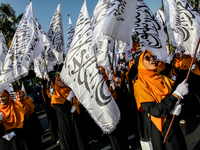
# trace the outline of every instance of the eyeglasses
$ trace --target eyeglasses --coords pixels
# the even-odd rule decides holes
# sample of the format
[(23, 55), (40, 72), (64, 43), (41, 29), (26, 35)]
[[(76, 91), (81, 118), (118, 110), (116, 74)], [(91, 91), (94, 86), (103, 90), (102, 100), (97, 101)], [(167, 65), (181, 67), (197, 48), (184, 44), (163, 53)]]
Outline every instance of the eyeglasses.
[(145, 56), (145, 59), (148, 61), (150, 61), (151, 57), (154, 61), (155, 59), (155, 57), (151, 55), (150, 56), (146, 55), (148, 56)]

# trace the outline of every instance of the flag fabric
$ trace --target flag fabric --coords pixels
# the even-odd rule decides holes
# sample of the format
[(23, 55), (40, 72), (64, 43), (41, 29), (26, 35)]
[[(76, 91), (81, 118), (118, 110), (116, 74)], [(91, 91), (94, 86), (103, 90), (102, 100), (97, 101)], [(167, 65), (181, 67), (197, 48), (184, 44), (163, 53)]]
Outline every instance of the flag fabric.
[(16, 101), (15, 94), (15, 92), (11, 83), (7, 85), (5, 89), (9, 92), (11, 98)]
[[(187, 0), (165, 0), (164, 2), (163, 0), (164, 9), (164, 13), (166, 20), (167, 28), (169, 35), (171, 41), (173, 46), (177, 46), (178, 47), (182, 46), (186, 53), (184, 54), (193, 56), (195, 50), (200, 36), (200, 17), (199, 15), (189, 3)], [(200, 46), (198, 50), (196, 55), (199, 59), (200, 55)]]
[(132, 48), (132, 45), (128, 45), (126, 42), (120, 41), (118, 39), (117, 43), (118, 41), (118, 45), (117, 49), (118, 53), (116, 51), (116, 54), (118, 54), (122, 56), (123, 59), (123, 55), (120, 54), (124, 54), (125, 52), (126, 58), (126, 62), (129, 62), (133, 57), (132, 58), (132, 53), (130, 53)]
[(44, 47), (41, 34), (40, 33), (38, 27), (36, 23), (35, 14), (32, 6), (32, 2), (29, 2), (31, 3), (27, 6), (24, 14), (18, 25), (18, 27), (15, 33), (10, 47), (5, 59), (0, 78), (0, 92), (4, 89), (7, 84), (19, 79), (24, 76), (28, 75), (29, 66), (33, 59), (39, 55), (44, 49)]
[(93, 49), (91, 49), (92, 35), (92, 31), (89, 17), (86, 5), (86, 1), (84, 1), (83, 5), (80, 12), (76, 25), (75, 33), (69, 50), (68, 51), (62, 70), (60, 75), (62, 79), (74, 92), (76, 96), (82, 105), (86, 108), (88, 112), (94, 120), (104, 133), (110, 133), (114, 130), (120, 119), (120, 113), (119, 109), (112, 96), (97, 66), (97, 65)]
[[(46, 34), (42, 28), (38, 21), (37, 22), (38, 26), (41, 33), (44, 45), (44, 47), (45, 51), (39, 55), (36, 59), (38, 60), (33, 62), (38, 64), (35, 65), (35, 68), (37, 68), (36, 66), (40, 67), (42, 69), (39, 69), (42, 71), (41, 74), (43, 74), (43, 71), (44, 71), (49, 72), (54, 70), (54, 66), (56, 65), (57, 61), (57, 60), (51, 48), (50, 47), (50, 43), (48, 38)], [(39, 70), (36, 70), (35, 69), (36, 76), (40, 78), (41, 78), (41, 75), (40, 75)], [(39, 74), (37, 74), (38, 72)]]
[(25, 87), (23, 83), (22, 82), (21, 89), (23, 91), (24, 91), (26, 95), (27, 95)]
[(63, 54), (65, 51), (64, 42), (63, 29), (62, 18), (61, 7), (59, 3), (57, 7), (57, 8), (54, 14), (50, 23), (49, 28), (47, 35), (48, 38), (50, 42), (50, 46), (53, 51), (54, 54), (56, 58), (58, 63), (63, 63)]
[[(98, 65), (104, 67), (108, 72), (111, 64), (113, 68), (115, 71), (119, 57), (120, 53), (125, 53), (127, 46), (131, 47), (132, 43), (132, 39), (131, 36), (134, 22), (136, 6), (136, 0), (121, 0), (123, 1), (115, 0), (108, 0), (110, 1), (99, 0), (93, 12), (92, 19), (91, 17), (92, 33), (92, 44), (95, 50)], [(126, 43), (126, 47), (122, 42)]]
[[(109, 36), (105, 35), (103, 35), (99, 37), (97, 41), (93, 47), (97, 61), (98, 66), (101, 66), (105, 68), (107, 72), (108, 73), (109, 73), (111, 65), (113, 66), (113, 69), (115, 69), (117, 65), (119, 59), (119, 55), (123, 53), (125, 53), (129, 50), (131, 50), (131, 46), (127, 44), (127, 43), (120, 40), (114, 39)], [(127, 60), (128, 62), (128, 59)]]
[(2, 32), (0, 30), (0, 75), (1, 73), (1, 72), (5, 58), (8, 52), (8, 50), (4, 36)]
[(36, 59), (34, 61), (34, 71), (36, 75), (36, 77), (43, 79), (43, 75), (45, 71), (45, 66), (42, 66), (42, 62), (40, 60)]
[(113, 64), (113, 59), (114, 61), (113, 55), (114, 57), (115, 40), (109, 36), (105, 35), (103, 35), (99, 37), (98, 40), (94, 46), (93, 44), (93, 47), (96, 59), (98, 66), (101, 66), (105, 68), (107, 72), (108, 74), (109, 72), (111, 64)]
[(136, 4), (137, 0), (111, 0), (107, 1), (103, 0), (99, 0), (93, 12), (92, 19), (91, 18), (92, 30), (93, 33), (92, 38), (93, 44), (95, 43), (99, 36), (104, 35), (108, 35), (112, 37), (113, 39), (117, 39), (125, 42), (129, 44), (130, 45), (132, 45), (132, 41), (131, 37), (134, 21), (135, 16)]
[(67, 37), (67, 41), (65, 54), (67, 54), (67, 52), (69, 49), (74, 35), (74, 31), (75, 33), (74, 28), (70, 17), (68, 14), (69, 19), (68, 28)]
[(146, 49), (150, 50), (153, 54), (157, 56), (160, 60), (165, 61), (166, 61), (167, 57), (167, 50), (166, 48), (167, 36), (164, 31), (163, 26), (162, 27), (157, 19), (148, 7), (142, 0), (138, 0), (137, 3), (136, 15), (134, 27), (134, 30), (136, 34), (138, 39), (139, 39), (139, 43), (141, 47), (142, 52), (143, 51)]
[(158, 8), (156, 15), (156, 17), (162, 26), (165, 26), (165, 19), (163, 10), (159, 9)]

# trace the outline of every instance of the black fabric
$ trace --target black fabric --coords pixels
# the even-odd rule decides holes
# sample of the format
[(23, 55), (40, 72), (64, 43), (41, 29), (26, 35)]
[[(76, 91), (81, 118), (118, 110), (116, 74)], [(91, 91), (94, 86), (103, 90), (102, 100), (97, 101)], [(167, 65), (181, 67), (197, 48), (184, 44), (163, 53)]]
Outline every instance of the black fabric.
[(27, 139), (29, 145), (31, 145), (31, 149), (34, 150), (44, 150), (42, 143), (41, 137), (43, 133), (43, 129), (39, 120), (38, 117), (35, 112), (31, 114), (27, 120), (27, 123), (26, 128), (28, 133), (29, 133), (26, 138), (26, 141)]
[[(165, 143), (163, 143), (164, 137), (165, 136), (171, 121), (172, 117), (172, 115), (168, 115), (167, 119), (163, 127), (163, 136), (162, 134), (156, 127), (152, 121), (150, 125), (149, 122), (150, 117), (148, 117), (148, 113), (144, 112), (142, 113), (143, 119), (143, 129), (144, 133), (143, 137), (146, 139), (152, 138), (151, 139), (153, 146), (153, 150), (187, 150), (187, 146), (183, 135), (178, 123), (177, 119), (176, 117), (169, 132), (168, 137)], [(151, 130), (150, 133), (153, 133), (149, 137), (149, 130)]]
[[(153, 149), (156, 150), (186, 150), (187, 148), (185, 140), (176, 118), (175, 119), (173, 123), (170, 131), (166, 141), (164, 144), (163, 141), (169, 126), (172, 118), (172, 115), (168, 114), (170, 112), (174, 107), (177, 100), (178, 99), (171, 95), (163, 99), (162, 99), (161, 103), (157, 104), (156, 102), (149, 102), (143, 103), (141, 104), (142, 108), (144, 111), (145, 112), (141, 113), (142, 118), (143, 136), (143, 138), (147, 139), (151, 139), (153, 145)], [(149, 114), (155, 117), (164, 117), (167, 113), (168, 115), (167, 119), (163, 127), (163, 134), (160, 132), (154, 124), (154, 123), (150, 121), (150, 117), (147, 115)], [(151, 135), (148, 134), (151, 133)]]
[[(28, 143), (26, 139), (27, 135), (26, 137), (27, 133), (26, 130), (24, 128), (20, 129), (12, 129), (8, 131), (4, 132), (4, 129), (1, 123), (0, 126), (0, 149), (3, 150), (30, 150), (31, 146), (32, 145), (28, 145)], [(17, 136), (15, 136), (9, 141), (6, 140), (1, 137), (7, 133), (13, 132), (11, 131), (14, 131), (16, 135)]]
[[(189, 87), (189, 91), (188, 95), (184, 96), (184, 99), (180, 100), (182, 101), (180, 102), (184, 104), (184, 106), (181, 113), (181, 118), (184, 119), (191, 117), (195, 117), (195, 116), (200, 114), (200, 96), (199, 87), (198, 87), (200, 84), (200, 76), (195, 74), (192, 72), (191, 71), (188, 80)], [(175, 83), (176, 86), (182, 82), (183, 82), (184, 78), (185, 80), (188, 72), (188, 70), (184, 70), (176, 69), (177, 79)]]
[(153, 102), (149, 102), (141, 103), (141, 106), (144, 111), (147, 112), (153, 116), (159, 118), (163, 117), (171, 111), (174, 107), (178, 99), (175, 96), (171, 95), (170, 96), (163, 98), (160, 103)]
[(191, 72), (188, 79), (189, 87), (189, 94), (184, 97), (183, 101), (185, 105), (187, 113), (189, 114), (189, 116), (193, 117), (199, 115), (200, 115), (200, 94), (199, 90), (200, 80), (200, 76), (195, 74), (192, 72)]
[(45, 80), (43, 80), (43, 92), (46, 102), (46, 110), (48, 123), (50, 131), (51, 139), (53, 141), (57, 141), (59, 137), (58, 132), (58, 121), (55, 109), (52, 107), (51, 106), (51, 98), (48, 97), (46, 91), (46, 85), (47, 81)]
[(129, 114), (129, 110), (127, 104), (127, 98), (123, 91), (121, 87), (116, 87), (115, 90), (117, 94), (117, 98), (115, 100), (116, 103), (119, 108), (121, 114), (121, 118), (120, 122), (117, 126), (117, 127), (112, 133), (108, 135), (109, 137), (111, 146), (113, 150), (126, 150), (128, 147), (128, 136), (127, 132), (128, 127), (132, 127), (131, 126), (129, 123), (130, 116), (127, 114)]
[(133, 93), (133, 85), (132, 80), (136, 80), (137, 78), (138, 71), (136, 67), (134, 66), (136, 65), (132, 65), (132, 66), (128, 74), (129, 81), (130, 91), (132, 95)]
[(95, 122), (91, 116), (90, 116), (87, 112), (86, 117), (88, 121), (89, 131), (89, 136), (91, 140), (98, 140), (102, 138), (103, 133), (101, 129)]
[(74, 142), (75, 136), (72, 132), (71, 121), (71, 114), (70, 114), (68, 110), (68, 112), (64, 112), (62, 111), (63, 109), (63, 105), (61, 104), (53, 104), (54, 107), (56, 111), (58, 121), (59, 133), (61, 148), (63, 150), (78, 150), (77, 144), (78, 143)]
[(172, 64), (170, 64), (166, 63), (165, 65), (165, 69), (160, 72), (159, 74), (167, 76), (170, 74), (172, 68)]
[(139, 53), (138, 53), (134, 56), (135, 58), (135, 63), (134, 63), (136, 70), (138, 67), (140, 55), (143, 53), (141, 52)]
[[(59, 130), (59, 134), (61, 145), (61, 149), (64, 150), (88, 150), (89, 148), (89, 143), (88, 138), (90, 137), (86, 134), (88, 133), (86, 128), (84, 124), (85, 120), (83, 110), (81, 116), (78, 115), (76, 111), (74, 114), (71, 114), (70, 110), (71, 108), (66, 111), (62, 111), (67, 109), (62, 105), (60, 104), (54, 104), (55, 109), (57, 114)], [(68, 108), (70, 107), (68, 106), (67, 106)]]
[(115, 130), (109, 134), (108, 135), (110, 142), (110, 144), (112, 148), (112, 150), (127, 150), (129, 149), (127, 141), (127, 136), (126, 138), (124, 134), (121, 126), (121, 122), (120, 124), (119, 122)]
[(90, 150), (89, 141), (89, 131), (87, 117), (87, 113), (84, 107), (81, 104), (79, 105), (80, 113), (79, 115), (77, 112), (73, 112), (75, 113), (71, 114), (72, 122), (72, 127), (76, 136), (76, 140), (78, 144), (78, 148), (80, 148), (77, 150)]

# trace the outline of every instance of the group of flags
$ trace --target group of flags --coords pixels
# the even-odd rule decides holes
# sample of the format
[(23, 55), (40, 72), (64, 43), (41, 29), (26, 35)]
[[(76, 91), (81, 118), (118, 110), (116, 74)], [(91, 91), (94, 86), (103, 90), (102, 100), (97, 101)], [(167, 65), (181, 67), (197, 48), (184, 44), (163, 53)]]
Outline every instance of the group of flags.
[[(44, 73), (53, 70), (53, 66), (57, 63), (63, 63), (63, 67), (60, 75), (63, 81), (74, 91), (75, 95), (104, 133), (109, 133), (114, 130), (120, 119), (120, 112), (97, 66), (102, 66), (109, 71), (110, 59), (115, 69), (122, 53), (131, 53), (132, 45), (132, 31), (136, 32), (142, 52), (147, 48), (162, 61), (166, 61), (168, 55), (166, 45), (168, 39), (167, 35), (168, 34), (173, 46), (176, 46), (185, 51), (186, 54), (192, 55), (196, 47), (200, 34), (199, 24), (200, 19), (198, 14), (190, 5), (186, 0), (167, 0), (163, 1), (164, 8), (164, 12), (159, 9), (155, 17), (143, 0), (99, 0), (94, 10), (91, 18), (89, 17), (85, 0), (84, 2), (77, 21), (75, 30), (73, 27), (70, 16), (69, 17), (67, 40), (66, 49), (64, 42), (61, 7), (59, 3), (51, 21), (46, 35), (41, 26), (36, 19), (33, 7), (32, 2), (26, 7), (25, 12), (19, 24), (9, 49), (5, 46), (5, 41), (2, 33), (0, 33), (0, 85), (0, 91), (6, 88), (10, 83), (27, 75), (31, 63), (34, 62), (34, 69), (36, 76), (42, 78)], [(200, 52), (198, 49), (197, 57), (200, 57)], [(167, 26), (167, 33), (163, 30)], [(65, 60), (63, 60), (63, 54), (66, 55)]]

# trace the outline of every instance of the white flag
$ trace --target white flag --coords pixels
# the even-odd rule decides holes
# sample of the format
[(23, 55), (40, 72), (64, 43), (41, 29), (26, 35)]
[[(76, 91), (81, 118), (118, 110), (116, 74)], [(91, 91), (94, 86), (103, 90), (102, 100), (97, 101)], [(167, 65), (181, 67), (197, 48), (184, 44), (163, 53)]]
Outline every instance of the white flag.
[(34, 61), (34, 71), (36, 75), (36, 77), (43, 79), (43, 75), (45, 71), (43, 65), (42, 67), (42, 62), (40, 60), (36, 59)]
[(165, 26), (165, 19), (163, 10), (159, 9), (158, 9), (156, 14), (156, 18), (157, 18), (161, 25)]
[(49, 28), (47, 35), (49, 39), (50, 43), (50, 46), (53, 51), (55, 56), (57, 59), (58, 63), (63, 63), (63, 54), (65, 51), (64, 42), (63, 31), (62, 16), (60, 4), (58, 4), (57, 8), (54, 14), (50, 23)]
[(99, 36), (104, 35), (108, 35), (115, 39), (121, 40), (129, 44), (130, 45), (132, 45), (132, 41), (131, 37), (134, 21), (135, 16), (136, 4), (137, 0), (109, 0), (107, 1), (103, 0), (99, 0), (94, 10), (91, 21), (92, 25), (93, 34), (92, 38), (93, 44), (94, 44)]
[[(173, 46), (182, 46), (185, 51), (185, 54), (193, 56), (195, 50), (200, 36), (200, 17), (199, 15), (194, 9), (187, 1), (188, 0), (165, 0), (163, 1), (164, 7), (164, 12), (166, 20), (168, 33)], [(200, 46), (197, 53), (198, 57), (200, 56)]]
[(66, 57), (61, 73), (61, 77), (64, 81), (74, 92), (76, 96), (81, 103), (87, 110), (91, 116), (104, 133), (108, 133), (112, 132), (115, 128), (120, 119), (120, 113), (119, 109), (112, 96), (97, 66), (97, 65), (93, 50), (90, 48), (91, 44), (92, 36), (92, 31), (89, 17), (86, 5), (85, 1), (80, 12), (76, 26), (75, 33), (69, 50)]
[(7, 88), (5, 88), (9, 93), (11, 98), (16, 101), (15, 94), (15, 92), (11, 83), (9, 84), (7, 84), (9, 85), (5, 87)]
[(98, 66), (101, 66), (105, 68), (107, 72), (108, 74), (110, 69), (110, 63), (114, 64), (113, 63), (114, 58), (113, 57), (115, 45), (115, 40), (109, 36), (105, 35), (103, 35), (99, 37), (97, 42), (96, 43), (93, 47), (95, 53), (96, 59)]
[(150, 50), (150, 51), (160, 59), (163, 61), (166, 61), (167, 55), (166, 43), (167, 41), (167, 36), (164, 31), (163, 26), (162, 27), (157, 19), (148, 7), (142, 0), (138, 0), (137, 3), (136, 15), (134, 27), (134, 30), (139, 40), (139, 43), (142, 51), (144, 51), (146, 49)]
[(35, 14), (32, 6), (32, 2), (29, 2), (31, 3), (27, 6), (24, 14), (18, 25), (18, 27), (13, 38), (11, 45), (5, 59), (0, 78), (0, 92), (4, 89), (6, 84), (12, 82), (25, 76), (28, 74), (29, 66), (33, 59), (39, 55), (44, 49), (44, 47), (41, 34), (40, 33), (38, 27), (36, 23)]
[[(41, 53), (36, 59), (39, 61), (34, 63), (37, 63), (41, 69), (39, 70), (43, 71), (41, 70), (48, 72), (53, 71), (54, 69), (55, 64), (56, 66), (57, 60), (55, 56), (50, 47), (50, 42), (46, 34), (42, 28), (38, 21), (37, 22), (38, 26), (42, 36), (44, 45), (44, 49), (45, 49), (44, 53)], [(42, 77), (37, 73), (39, 73), (38, 70), (35, 70), (36, 76), (40, 78)], [(35, 68), (37, 68), (36, 66)]]
[(0, 30), (0, 75), (1, 73), (1, 72), (5, 58), (8, 52), (8, 50), (5, 39), (2, 32)]
[(23, 91), (24, 91), (26, 95), (27, 95), (25, 87), (23, 83), (22, 82), (21, 89)]
[(65, 54), (67, 54), (67, 52), (69, 49), (74, 35), (74, 31), (75, 33), (74, 28), (70, 17), (68, 14), (69, 19), (68, 28), (67, 37), (67, 41)]

